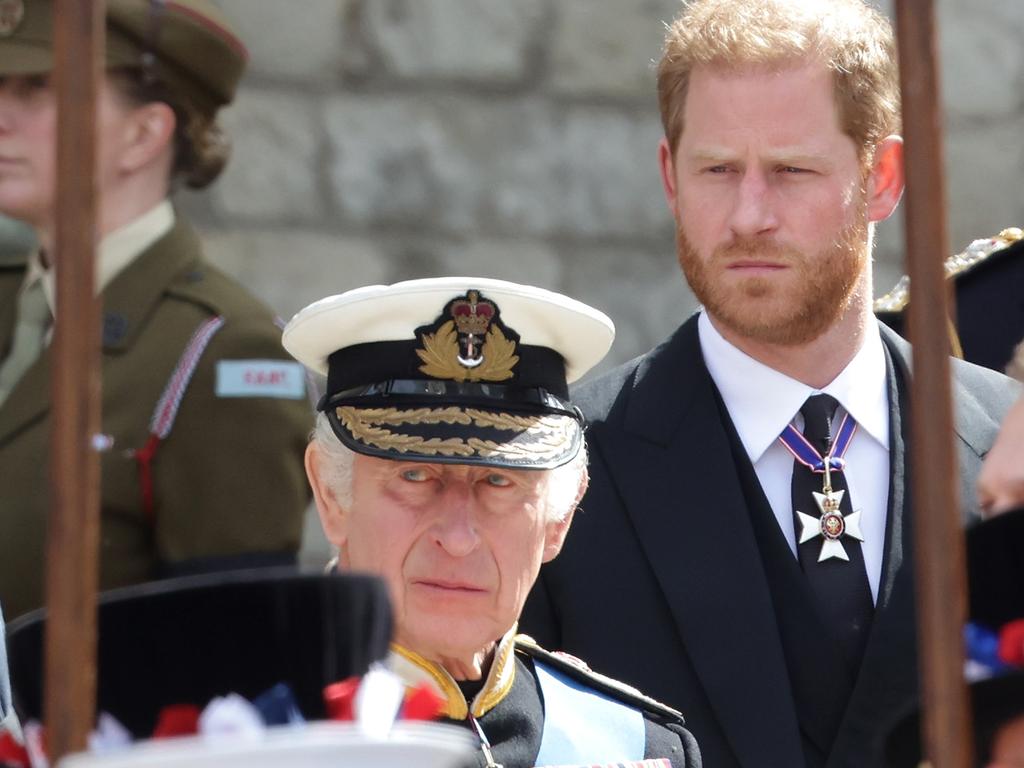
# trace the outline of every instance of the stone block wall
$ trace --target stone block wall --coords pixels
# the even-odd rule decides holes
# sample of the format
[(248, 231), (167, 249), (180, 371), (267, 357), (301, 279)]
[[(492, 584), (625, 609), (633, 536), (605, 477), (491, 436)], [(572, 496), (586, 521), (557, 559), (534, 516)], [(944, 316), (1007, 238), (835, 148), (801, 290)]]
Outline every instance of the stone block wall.
[(366, 283), (445, 274), (478, 274), (532, 282), (576, 295), (608, 311), (620, 327), (613, 359), (620, 362), (644, 350), (695, 306), (674, 264), (671, 221), (660, 193), (655, 150), (660, 131), (654, 98), (652, 62), (659, 50), (662, 22), (677, 6), (670, 0), (515, 0), (306, 0), (294, 5), (260, 0), (220, 0), (253, 50), (250, 77), (225, 121), (235, 140), (235, 156), (227, 173), (209, 194), (181, 201), (204, 229), (212, 257), (251, 286), (285, 317), (313, 298)]
[[(672, 224), (661, 191), (655, 153), (661, 131), (656, 107), (653, 65), (659, 54), (663, 25), (681, 7), (677, 0), (243, 0), (217, 0), (234, 21), (251, 50), (250, 69), (236, 102), (223, 117), (234, 142), (234, 157), (225, 175), (207, 193), (180, 193), (178, 202), (202, 229), (212, 259), (248, 285), (286, 319), (310, 300), (363, 284), (461, 272), (520, 280), (566, 292), (604, 309), (616, 321), (619, 335), (604, 369), (650, 348), (696, 306), (675, 263)], [(950, 240), (957, 251), (972, 240), (1024, 222), (1024, 198), (1017, 192), (1024, 165), (1024, 23), (1018, 0), (938, 0), (946, 135)], [(875, 292), (888, 290), (902, 271), (902, 211), (877, 229)], [(0, 225), (0, 239), (18, 238)], [(891, 14), (893, 0), (882, 0), (882, 9)]]
[[(179, 192), (178, 203), (202, 230), (212, 259), (249, 286), (285, 319), (314, 298), (369, 283), (457, 273), (520, 280), (563, 291), (604, 309), (618, 324), (617, 341), (602, 370), (637, 355), (661, 339), (696, 307), (675, 263), (671, 218), (663, 201), (655, 156), (661, 132), (655, 100), (654, 63), (659, 54), (663, 26), (681, 7), (675, 0), (216, 0), (231, 17), (251, 50), (250, 68), (236, 103), (223, 114), (234, 143), (234, 157), (222, 179), (206, 193)], [(1018, 191), (1024, 168), (1024, 32), (1019, 0), (939, 0), (950, 246), (959, 251), (972, 240), (1024, 222), (1024, 197)], [(875, 254), (875, 293), (885, 293), (903, 271), (902, 211), (878, 227)], [(25, 248), (32, 238), (8, 221), (0, 219), (0, 249)], [(880, 0), (882, 9), (892, 16), (893, 0)]]
[[(620, 331), (608, 365), (626, 360), (657, 342), (692, 310), (695, 304), (675, 264), (671, 219), (662, 198), (654, 148), (660, 136), (652, 63), (659, 53), (663, 22), (675, 14), (679, 0), (354, 0), (219, 0), (252, 48), (251, 68), (239, 98), (224, 119), (235, 143), (235, 156), (225, 176), (205, 195), (182, 195), (181, 204), (201, 225), (213, 259), (248, 284), (285, 318), (314, 298), (367, 283), (443, 274), (479, 274), (526, 281), (561, 290), (601, 307), (613, 317)], [(951, 242), (958, 249), (972, 239), (1024, 221), (1024, 201), (1016, 192), (1024, 164), (1024, 22), (1017, 0), (940, 0)], [(876, 254), (876, 290), (885, 291), (902, 271), (902, 226), (894, 220), (879, 227)]]

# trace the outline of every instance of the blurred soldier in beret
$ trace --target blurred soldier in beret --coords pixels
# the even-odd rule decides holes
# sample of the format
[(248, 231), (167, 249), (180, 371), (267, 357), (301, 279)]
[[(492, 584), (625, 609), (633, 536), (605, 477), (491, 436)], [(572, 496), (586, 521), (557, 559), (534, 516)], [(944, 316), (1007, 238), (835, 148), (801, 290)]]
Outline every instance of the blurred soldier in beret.
[[(1024, 287), (1024, 230), (1011, 226), (992, 237), (975, 240), (963, 251), (947, 259), (944, 265), (947, 278), (952, 281), (957, 323), (948, 325), (951, 354), (970, 362), (1006, 373), (1024, 383), (1024, 304), (1019, 298)], [(980, 508), (988, 516), (1024, 505), (1024, 463), (1021, 458), (1024, 447), (1024, 398), (1006, 414), (998, 437), (986, 457), (977, 482), (977, 496)], [(905, 334), (907, 308), (911, 295), (909, 278), (904, 275), (893, 289), (874, 303), (876, 317), (901, 334)]]
[[(1022, 397), (1007, 414), (1002, 424), (998, 438), (987, 456), (978, 480), (978, 498), (982, 508), (990, 514), (997, 514), (1016, 507), (1024, 507), (1024, 401)], [(1019, 341), (1006, 368), (1006, 373), (1024, 383), (1024, 340), (1019, 340), (1024, 332), (1024, 326), (1018, 317), (1016, 332), (1011, 338)], [(1012, 249), (1015, 254), (1015, 280), (1004, 275), (1018, 297), (1022, 281), (1020, 276), (1024, 273), (1024, 240), (1020, 229), (1015, 231), (1017, 238), (1015, 245), (1005, 250), (1008, 254)], [(1006, 325), (1010, 326), (1009, 333), (1013, 333), (1015, 326), (1011, 323), (993, 323), (992, 336), (1000, 338), (1006, 333)], [(1024, 312), (1024, 303), (1018, 301), (1014, 304), (1007, 301), (1008, 306), (1016, 306), (1018, 313)], [(997, 297), (1001, 312), (1007, 312), (1003, 307), (1002, 297)]]
[(553, 765), (701, 765), (696, 746), (678, 713), (588, 669), (581, 662), (549, 653), (516, 631), (519, 614), (540, 567), (558, 554), (587, 481), (582, 416), (568, 401), (568, 384), (604, 357), (614, 333), (606, 316), (570, 298), (527, 286), (476, 278), (442, 278), (363, 288), (319, 301), (298, 313), (284, 330), (284, 345), (300, 362), (327, 376), (328, 384), (305, 463), (327, 538), (339, 548), (340, 567), (376, 573), (387, 582), (395, 613), (395, 638), (389, 664), (409, 685), (429, 684), (444, 702), (444, 716), (469, 728), (479, 740), (478, 765), (511, 768)]
[[(951, 354), (972, 363), (996, 370), (1024, 381), (1024, 370), (1019, 370), (1014, 360), (1015, 349), (1024, 337), (1024, 303), (1018, 299), (1024, 287), (1024, 231), (1017, 227), (1008, 227), (996, 235), (974, 240), (961, 252), (946, 259), (944, 265), (946, 277), (951, 282), (954, 299), (955, 316), (948, 328)], [(912, 293), (908, 276), (903, 276), (887, 294), (874, 301), (875, 316), (906, 338), (908, 309)]]
[[(302, 474), (302, 452), (311, 422), (301, 367), (285, 358), (271, 311), (204, 260), (197, 236), (167, 199), (179, 184), (201, 189), (215, 180), (227, 161), (228, 145), (216, 121), (218, 109), (232, 100), (248, 54), (216, 7), (207, 0), (108, 0), (106, 15), (106, 70), (98, 95), (99, 175), (97, 289), (102, 292), (102, 472), (101, 587), (108, 588), (171, 574), (295, 560), (308, 493)], [(43, 595), (45, 521), (47, 513), (50, 355), (48, 348), (54, 307), (54, 238), (56, 106), (52, 82), (52, 3), (47, 0), (6, 0), (0, 9), (0, 212), (31, 225), (41, 246), (34, 254), (0, 263), (0, 491), (0, 596), (10, 617), (40, 605)]]

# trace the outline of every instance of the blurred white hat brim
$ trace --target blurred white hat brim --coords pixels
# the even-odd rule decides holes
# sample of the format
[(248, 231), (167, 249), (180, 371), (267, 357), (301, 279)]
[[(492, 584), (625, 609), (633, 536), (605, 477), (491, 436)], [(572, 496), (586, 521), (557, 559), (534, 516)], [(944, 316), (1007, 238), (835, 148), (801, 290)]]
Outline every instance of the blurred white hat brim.
[(464, 765), (477, 747), (470, 732), (454, 726), (434, 723), (398, 722), (386, 740), (368, 738), (354, 723), (322, 723), (272, 728), (258, 735), (226, 737), (198, 736), (142, 742), (124, 750), (106, 754), (87, 754), (71, 755), (60, 762), (58, 768), (282, 768), (332, 768), (339, 765), (372, 766), (380, 768), (403, 768), (414, 765), (420, 768), (453, 768)]

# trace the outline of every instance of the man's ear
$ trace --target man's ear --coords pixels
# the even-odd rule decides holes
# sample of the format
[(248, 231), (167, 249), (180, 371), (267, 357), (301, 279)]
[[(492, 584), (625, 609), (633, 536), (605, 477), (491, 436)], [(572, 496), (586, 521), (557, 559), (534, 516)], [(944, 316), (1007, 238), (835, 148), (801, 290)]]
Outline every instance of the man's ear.
[(573, 516), (587, 489), (589, 481), (589, 475), (585, 466), (580, 475), (578, 488), (574, 502), (565, 516), (561, 521), (549, 522), (546, 529), (545, 543), (542, 562), (548, 562), (554, 559), (560, 552), (572, 521)]
[(678, 192), (675, 172), (675, 164), (672, 152), (667, 139), (663, 137), (658, 146), (658, 160), (666, 202), (672, 215), (676, 217)]
[(873, 222), (882, 221), (890, 216), (901, 199), (905, 181), (902, 137), (892, 135), (879, 142), (874, 151), (872, 163), (868, 178), (867, 191), (868, 221)]
[(123, 172), (132, 173), (150, 164), (166, 153), (173, 155), (174, 136), (177, 118), (172, 108), (164, 102), (150, 102), (134, 108), (121, 136), (120, 158), (120, 167)]
[(321, 469), (321, 463), (324, 459), (321, 448), (314, 442), (310, 442), (305, 453), (305, 465), (306, 473), (314, 495), (314, 499), (325, 536), (331, 544), (340, 549), (347, 539), (347, 512), (338, 501), (335, 489), (330, 485)]

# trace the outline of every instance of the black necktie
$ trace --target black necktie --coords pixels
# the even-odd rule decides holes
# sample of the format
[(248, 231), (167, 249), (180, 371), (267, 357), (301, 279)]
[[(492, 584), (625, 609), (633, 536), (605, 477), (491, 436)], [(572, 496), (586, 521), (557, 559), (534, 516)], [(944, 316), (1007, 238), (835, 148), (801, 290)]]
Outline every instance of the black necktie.
[[(852, 672), (856, 674), (870, 627), (874, 609), (860, 542), (848, 534), (838, 539), (849, 558), (848, 562), (835, 557), (819, 561), (823, 545), (823, 537), (819, 535), (797, 546), (799, 562), (809, 583), (822, 619), (832, 632)], [(827, 456), (831, 446), (831, 422), (838, 404), (830, 395), (816, 395), (808, 398), (801, 410), (805, 423), (803, 435), (822, 456)], [(824, 475), (816, 472), (795, 460), (792, 478), (792, 498), (797, 539), (799, 543), (803, 526), (797, 512), (820, 519), (822, 512), (813, 494), (823, 492)], [(830, 478), (833, 494), (844, 490), (838, 511), (845, 517), (852, 513), (853, 507), (842, 471), (831, 470)]]

